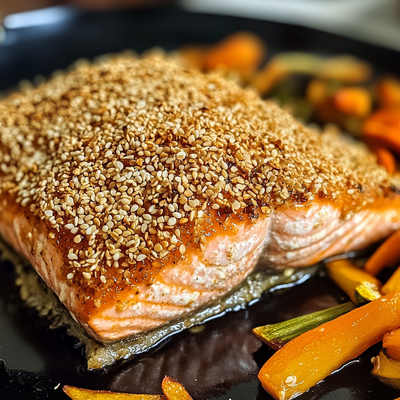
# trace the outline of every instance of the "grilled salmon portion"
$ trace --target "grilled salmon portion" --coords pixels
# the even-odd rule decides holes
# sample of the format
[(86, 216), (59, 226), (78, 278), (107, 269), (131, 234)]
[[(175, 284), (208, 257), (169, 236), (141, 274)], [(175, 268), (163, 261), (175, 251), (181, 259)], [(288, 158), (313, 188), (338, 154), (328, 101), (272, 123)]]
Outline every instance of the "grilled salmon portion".
[(205, 75), (185, 69), (163, 57), (149, 56), (143, 59), (119, 58), (98, 66), (86, 66), (32, 90), (14, 95), (0, 103), (0, 234), (18, 251), (31, 262), (34, 268), (91, 336), (106, 343), (151, 330), (209, 304), (232, 291), (253, 272), (260, 257), (264, 257), (271, 269), (307, 266), (331, 255), (363, 248), (400, 227), (400, 199), (393, 180), (361, 145), (346, 142), (337, 135), (311, 131), (295, 121), (282, 110), (216, 75)]

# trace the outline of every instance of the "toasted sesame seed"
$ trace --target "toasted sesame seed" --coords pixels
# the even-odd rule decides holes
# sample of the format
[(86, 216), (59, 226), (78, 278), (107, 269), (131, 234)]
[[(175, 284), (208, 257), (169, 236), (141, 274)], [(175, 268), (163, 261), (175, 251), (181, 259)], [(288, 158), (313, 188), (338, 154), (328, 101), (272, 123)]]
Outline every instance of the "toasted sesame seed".
[(88, 280), (92, 278), (92, 274), (89, 272), (84, 271), (83, 273), (82, 271), (82, 276), (83, 274), (84, 278)]
[(74, 242), (78, 244), (79, 243), (82, 241), (82, 236), (80, 235), (78, 235), (74, 237)]
[[(0, 102), (0, 125), (8, 128), (0, 130), (1, 143), (7, 151), (0, 152), (0, 191), (15, 194), (18, 203), (33, 210), (35, 216), (48, 222), (51, 235), (73, 234), (74, 250), (68, 254), (67, 268), (80, 268), (83, 277), (93, 281), (85, 282), (85, 287), (96, 286), (96, 279), (108, 285), (121, 279), (151, 279), (147, 265), (158, 259), (174, 260), (173, 250), (179, 246), (179, 253), (184, 254), (188, 245), (204, 248), (205, 244), (190, 240), (192, 226), (209, 221), (221, 212), (211, 210), (230, 209), (236, 213), (255, 206), (267, 218), (277, 206), (312, 202), (319, 195), (329, 199), (350, 198), (357, 208), (361, 199), (382, 196), (392, 187), (391, 178), (377, 166), (364, 149), (342, 144), (341, 140), (328, 132), (322, 136), (303, 127), (275, 106), (260, 100), (254, 93), (242, 89), (216, 75), (205, 75), (184, 69), (162, 57), (150, 56), (142, 59), (118, 58), (99, 66), (89, 66), (19, 95), (18, 104), (11, 98)], [(142, 277), (136, 272), (135, 262), (147, 260)], [(85, 82), (85, 88), (77, 101), (76, 82)], [(154, 102), (154, 87), (157, 87), (157, 101)], [(41, 115), (55, 115), (50, 118), (36, 118)], [(20, 113), (34, 108), (35, 113)]]
[(172, 218), (169, 218), (167, 223), (170, 227), (171, 226), (175, 225), (177, 221), (175, 217), (170, 217)]

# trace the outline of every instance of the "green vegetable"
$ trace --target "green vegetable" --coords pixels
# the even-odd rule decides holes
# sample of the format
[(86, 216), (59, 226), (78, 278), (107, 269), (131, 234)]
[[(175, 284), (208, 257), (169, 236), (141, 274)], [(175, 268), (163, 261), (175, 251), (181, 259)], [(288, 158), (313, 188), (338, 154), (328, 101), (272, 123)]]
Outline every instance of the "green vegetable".
[(274, 324), (257, 327), (253, 329), (253, 333), (261, 340), (275, 350), (279, 349), (286, 343), (298, 336), (327, 322), (332, 320), (356, 308), (352, 302), (348, 302), (330, 308), (312, 313)]

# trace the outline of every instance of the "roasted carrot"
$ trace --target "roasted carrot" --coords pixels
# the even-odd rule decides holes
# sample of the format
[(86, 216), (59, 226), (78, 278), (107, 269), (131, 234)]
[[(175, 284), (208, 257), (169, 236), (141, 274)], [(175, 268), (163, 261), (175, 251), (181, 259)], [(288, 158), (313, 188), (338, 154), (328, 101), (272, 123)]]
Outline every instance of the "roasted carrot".
[(395, 77), (386, 77), (381, 79), (378, 83), (376, 87), (376, 92), (378, 101), (382, 107), (387, 108), (400, 107), (400, 80)]
[(392, 109), (380, 109), (367, 118), (362, 127), (362, 133), (365, 139), (377, 142), (382, 146), (386, 147), (394, 151), (398, 154), (400, 154), (400, 110)]
[(182, 384), (181, 384), (177, 381), (167, 376), (163, 379), (162, 384), (162, 388), (163, 392), (167, 399), (168, 400), (193, 400), (192, 398), (183, 386)]
[(76, 400), (166, 400), (164, 396), (157, 395), (139, 394), (122, 393), (107, 391), (102, 391), (86, 389), (65, 385), (63, 388), (64, 393), (68, 395), (71, 399)]
[(394, 156), (393, 153), (386, 148), (381, 146), (375, 146), (371, 148), (376, 155), (377, 157), (378, 164), (382, 166), (386, 169), (388, 173), (393, 174), (396, 170), (396, 161)]
[(398, 330), (391, 331), (386, 333), (383, 338), (383, 343), (382, 347), (386, 350), (386, 353), (389, 357), (398, 361), (400, 361), (400, 329), (396, 329)]
[(214, 46), (205, 54), (203, 66), (205, 70), (211, 70), (223, 67), (238, 72), (243, 80), (247, 80), (253, 75), (265, 56), (266, 52), (266, 44), (256, 35), (249, 32), (237, 32), (230, 35)]
[(269, 392), (275, 399), (284, 400), (291, 399), (306, 391), (348, 361), (358, 356), (368, 348), (381, 340), (386, 332), (400, 327), (400, 293), (396, 292), (371, 302), (303, 334), (286, 344), (269, 359), (262, 368), (259, 374), (259, 378), (265, 390)]
[(398, 267), (392, 274), (380, 290), (382, 294), (386, 294), (391, 293), (398, 291), (400, 291), (400, 267)]
[(391, 267), (400, 261), (400, 231), (396, 231), (379, 247), (367, 261), (365, 264), (365, 271), (373, 275), (377, 275), (383, 268), (387, 267)]
[(349, 260), (343, 259), (339, 260), (336, 260), (326, 263), (326, 267), (331, 278), (343, 291), (347, 293), (351, 300), (356, 304), (360, 304), (377, 299), (381, 296), (379, 290), (383, 284), (374, 276), (352, 264)]
[(340, 89), (334, 94), (333, 98), (333, 102), (337, 110), (345, 114), (352, 115), (358, 117), (364, 117), (369, 114), (371, 110), (372, 102), (371, 96), (367, 89), (360, 87), (345, 87)]

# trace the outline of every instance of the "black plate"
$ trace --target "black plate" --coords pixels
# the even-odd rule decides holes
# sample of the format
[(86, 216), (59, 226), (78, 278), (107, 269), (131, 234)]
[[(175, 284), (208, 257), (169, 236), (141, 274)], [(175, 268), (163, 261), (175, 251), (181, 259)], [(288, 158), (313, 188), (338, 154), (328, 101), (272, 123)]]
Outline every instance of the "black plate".
[[(96, 373), (85, 371), (80, 347), (61, 330), (53, 331), (48, 329), (46, 321), (40, 320), (34, 311), (24, 307), (13, 284), (13, 270), (10, 264), (0, 264), (0, 358), (6, 361), (7, 369), (0, 362), (0, 399), (66, 399), (58, 385), (70, 384), (90, 388), (139, 393), (160, 393), (160, 381), (167, 374), (181, 381), (196, 400), (215, 399), (253, 400), (272, 399), (261, 387), (257, 379), (258, 370), (273, 352), (261, 343), (250, 333), (253, 327), (286, 319), (346, 301), (346, 297), (326, 278), (318, 276), (284, 293), (266, 294), (261, 301), (244, 310), (228, 314), (219, 319), (208, 322), (200, 332), (184, 332), (169, 339), (155, 349), (132, 361)], [(81, 12), (68, 10), (68, 17), (60, 22), (43, 26), (15, 29), (8, 31), (6, 42), (0, 48), (0, 89), (6, 89), (16, 85), (23, 78), (31, 79), (38, 74), (47, 75), (59, 68), (64, 68), (79, 57), (92, 58), (101, 54), (131, 48), (141, 52), (156, 45), (171, 50), (183, 44), (197, 42), (212, 43), (235, 31), (250, 30), (267, 40), (270, 54), (286, 50), (301, 50), (330, 55), (347, 53), (356, 55), (370, 62), (380, 71), (396, 72), (400, 65), (400, 53), (342, 37), (305, 28), (257, 20), (189, 13), (177, 8), (164, 9), (105, 12)], [(370, 358), (379, 352), (379, 344), (300, 397), (304, 399), (346, 400), (395, 399), (400, 393), (385, 386), (370, 376)]]

